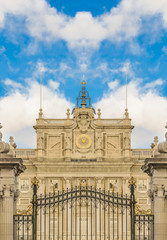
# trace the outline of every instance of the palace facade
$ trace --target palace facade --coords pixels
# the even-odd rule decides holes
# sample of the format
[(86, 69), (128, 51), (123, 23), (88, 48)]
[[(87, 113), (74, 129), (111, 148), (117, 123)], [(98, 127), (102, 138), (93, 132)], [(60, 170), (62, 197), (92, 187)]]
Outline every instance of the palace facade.
[[(17, 202), (17, 208), (21, 210), (26, 210), (32, 199), (32, 193), (31, 182), (35, 175), (40, 180), (38, 193), (47, 193), (77, 186), (96, 186), (98, 188), (121, 193), (120, 192), (129, 194), (128, 181), (132, 175), (137, 180), (135, 194), (137, 203), (142, 209), (146, 209), (150, 208), (150, 201), (147, 194), (149, 187), (149, 177), (140, 169), (144, 162), (145, 158), (151, 157), (153, 153), (153, 149), (131, 149), (131, 134), (133, 127), (126, 108), (124, 117), (119, 119), (105, 119), (101, 118), (101, 109), (96, 112), (91, 105), (91, 100), (85, 86), (87, 82), (81, 81), (82, 88), (77, 99), (76, 107), (71, 112), (67, 108), (66, 119), (48, 119), (43, 117), (42, 109), (40, 109), (39, 116), (34, 127), (36, 131), (37, 141), (36, 149), (15, 149), (16, 157), (23, 158), (23, 163), (26, 167), (25, 172), (19, 176), (19, 183), (20, 195)], [(155, 145), (154, 150), (157, 145), (157, 140), (155, 137)], [(12, 149), (13, 140), (11, 139), (10, 144)]]

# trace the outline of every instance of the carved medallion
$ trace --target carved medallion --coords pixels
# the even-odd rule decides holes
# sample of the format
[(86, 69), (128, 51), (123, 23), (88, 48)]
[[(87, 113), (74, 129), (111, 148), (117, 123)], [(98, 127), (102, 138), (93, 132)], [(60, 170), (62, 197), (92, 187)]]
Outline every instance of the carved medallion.
[(85, 149), (90, 147), (92, 143), (91, 138), (91, 137), (85, 134), (83, 134), (79, 135), (76, 139), (76, 144), (78, 148), (80, 148)]
[(77, 119), (78, 125), (81, 130), (87, 130), (89, 128), (90, 122), (90, 117), (86, 114), (81, 114)]

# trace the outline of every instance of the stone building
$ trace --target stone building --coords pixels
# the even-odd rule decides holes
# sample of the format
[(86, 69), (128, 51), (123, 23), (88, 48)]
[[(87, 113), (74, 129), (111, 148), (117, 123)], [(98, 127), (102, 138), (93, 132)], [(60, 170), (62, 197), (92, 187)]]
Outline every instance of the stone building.
[[(17, 204), (17, 208), (23, 210), (31, 203), (32, 196), (31, 182), (35, 175), (40, 181), (38, 193), (50, 192), (59, 190), (73, 186), (85, 185), (92, 186), (96, 185), (98, 188), (121, 192), (129, 194), (128, 183), (129, 178), (132, 176), (137, 180), (136, 195), (137, 204), (143, 209), (150, 209), (150, 201), (147, 194), (149, 186), (149, 177), (141, 171), (141, 167), (144, 163), (145, 158), (151, 157), (153, 153), (152, 149), (131, 149), (131, 134), (133, 127), (126, 108), (124, 117), (119, 119), (105, 119), (101, 118), (101, 109), (96, 112), (91, 105), (91, 101), (85, 86), (87, 82), (81, 81), (82, 89), (79, 93), (76, 106), (71, 112), (67, 108), (66, 119), (48, 119), (43, 117), (42, 109), (40, 109), (39, 116), (34, 127), (37, 137), (37, 144), (36, 149), (14, 149), (16, 156), (22, 158), (26, 169), (24, 173), (19, 176), (19, 183), (20, 195)], [(153, 149), (157, 146), (157, 140), (155, 137), (155, 145)], [(11, 139), (11, 149), (13, 142)]]

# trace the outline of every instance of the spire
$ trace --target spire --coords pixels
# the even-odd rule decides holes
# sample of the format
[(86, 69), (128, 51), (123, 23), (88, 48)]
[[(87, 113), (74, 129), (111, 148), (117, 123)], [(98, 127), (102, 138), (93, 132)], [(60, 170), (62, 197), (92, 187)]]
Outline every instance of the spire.
[(81, 85), (86, 85), (87, 83), (85, 79), (85, 75), (83, 73), (83, 79), (82, 77)]
[(85, 108), (87, 104), (86, 101), (86, 95), (85, 88), (86, 90), (85, 86), (87, 83), (85, 79), (85, 77), (83, 74), (83, 80), (81, 81), (82, 89), (82, 100), (81, 105), (84, 109)]
[(41, 77), (42, 73), (41, 68), (40, 69), (40, 107), (39, 114), (39, 118), (42, 118), (43, 116), (42, 103), (42, 75)]
[(126, 70), (126, 103), (125, 114), (125, 118), (129, 118), (128, 108), (127, 104), (128, 106), (128, 102), (127, 99), (128, 101), (127, 96), (127, 67)]

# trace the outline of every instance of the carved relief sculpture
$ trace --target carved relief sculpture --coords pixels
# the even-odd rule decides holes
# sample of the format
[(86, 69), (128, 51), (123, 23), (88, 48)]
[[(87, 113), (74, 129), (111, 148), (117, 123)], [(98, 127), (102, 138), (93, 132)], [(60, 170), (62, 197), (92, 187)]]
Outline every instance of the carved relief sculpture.
[(28, 192), (30, 188), (29, 183), (29, 179), (21, 179), (20, 182), (20, 191), (23, 192)]

